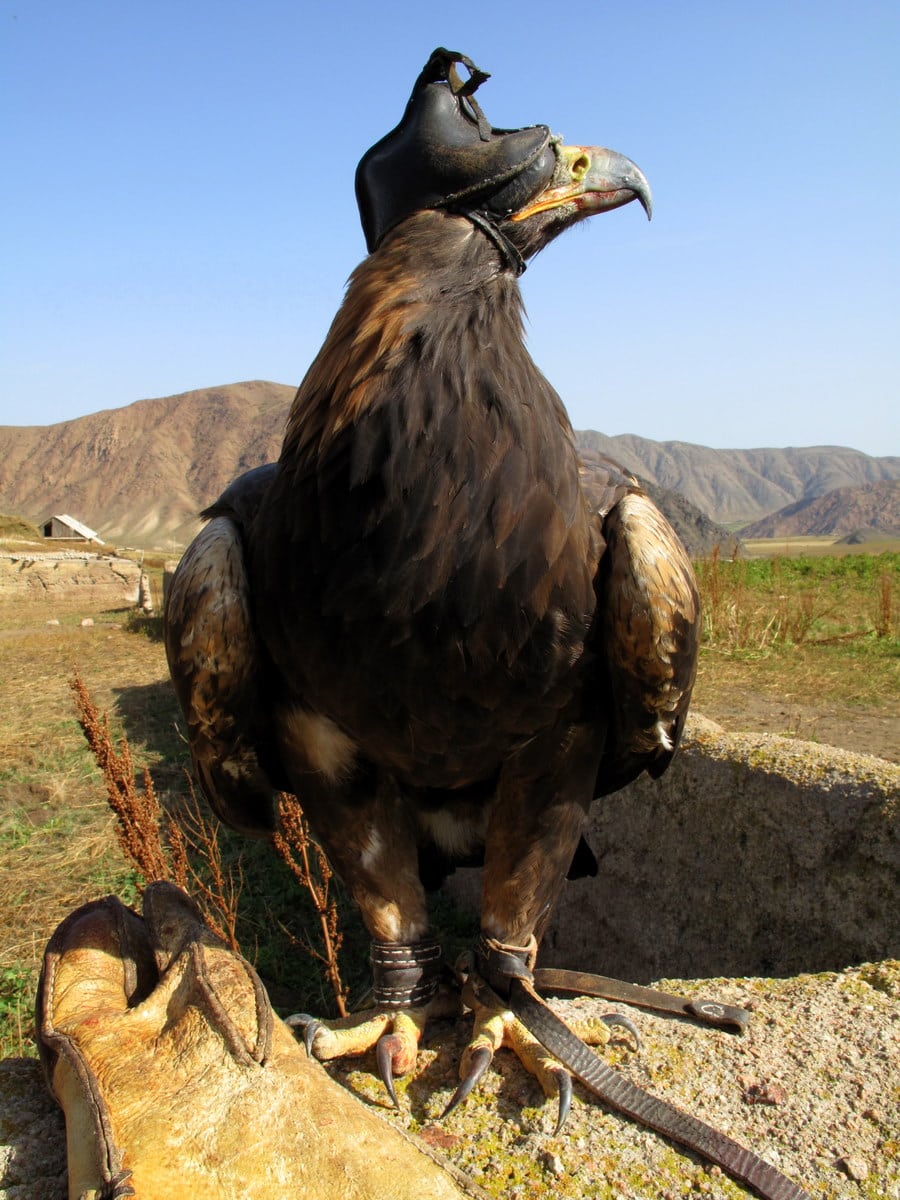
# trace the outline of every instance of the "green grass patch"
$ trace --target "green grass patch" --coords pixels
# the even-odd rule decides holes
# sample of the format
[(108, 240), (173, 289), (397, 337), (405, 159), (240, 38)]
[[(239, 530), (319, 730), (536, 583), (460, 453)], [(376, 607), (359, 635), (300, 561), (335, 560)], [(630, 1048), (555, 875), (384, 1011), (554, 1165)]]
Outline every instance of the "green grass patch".
[(20, 961), (0, 968), (0, 1058), (12, 1056), (28, 1056), (33, 1043), (34, 980), (31, 968)]
[(896, 607), (900, 581), (900, 554), (724, 560), (715, 555), (696, 564), (703, 605), (703, 644), (738, 653), (769, 651), (774, 648), (816, 642), (823, 646), (842, 639), (848, 643), (875, 638), (868, 652), (875, 657), (896, 655)]

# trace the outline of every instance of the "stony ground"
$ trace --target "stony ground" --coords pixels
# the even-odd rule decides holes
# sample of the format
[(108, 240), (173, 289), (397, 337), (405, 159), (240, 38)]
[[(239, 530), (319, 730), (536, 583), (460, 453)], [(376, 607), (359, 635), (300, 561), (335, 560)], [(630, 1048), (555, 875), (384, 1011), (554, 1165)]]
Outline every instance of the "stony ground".
[[(758, 980), (670, 983), (665, 986), (749, 1006), (755, 1010), (750, 1029), (744, 1036), (704, 1029), (687, 1022), (643, 1013), (633, 1014), (643, 1042), (640, 1053), (619, 1045), (606, 1053), (636, 1082), (707, 1121), (758, 1152), (817, 1197), (900, 1200), (900, 963), (782, 981)], [(437, 1118), (454, 1085), (457, 1057), (467, 1033), (464, 1020), (457, 1028), (435, 1031), (418, 1079), (408, 1088), (398, 1120), (438, 1146), (494, 1196), (596, 1197), (600, 1200), (665, 1200), (694, 1194), (730, 1200), (747, 1194), (741, 1187), (652, 1133), (595, 1104), (578, 1087), (571, 1117), (561, 1137), (551, 1136), (556, 1114), (542, 1103), (539, 1090), (506, 1052), (467, 1110), (442, 1122)], [(608, 1011), (603, 1002), (581, 1000), (556, 1003), (561, 1014)], [(370, 1077), (355, 1071), (343, 1078), (365, 1095), (381, 1099)]]
[[(900, 962), (852, 968), (842, 973), (777, 980), (668, 981), (665, 986), (751, 1007), (754, 1015), (746, 1035), (708, 1030), (683, 1020), (633, 1013), (643, 1044), (640, 1051), (615, 1043), (603, 1053), (632, 1079), (753, 1148), (820, 1200), (900, 1200)], [(415, 1133), (495, 1197), (583, 1197), (598, 1200), (679, 1200), (683, 1197), (735, 1200), (749, 1193), (720, 1172), (591, 1100), (577, 1085), (571, 1116), (561, 1136), (553, 1136), (554, 1106), (543, 1104), (540, 1091), (508, 1052), (502, 1052), (467, 1106), (441, 1121), (440, 1114), (455, 1085), (457, 1061), (469, 1029), (465, 1018), (429, 1029), (415, 1079), (400, 1084), (400, 1113), (390, 1113), (370, 1062), (334, 1071), (341, 1081), (390, 1120)], [(0, 1196), (5, 1200), (60, 1200), (64, 1199), (62, 1121), (41, 1089), (35, 1062), (9, 1059), (0, 1065)], [(602, 1001), (555, 1001), (563, 1016), (610, 1009)]]

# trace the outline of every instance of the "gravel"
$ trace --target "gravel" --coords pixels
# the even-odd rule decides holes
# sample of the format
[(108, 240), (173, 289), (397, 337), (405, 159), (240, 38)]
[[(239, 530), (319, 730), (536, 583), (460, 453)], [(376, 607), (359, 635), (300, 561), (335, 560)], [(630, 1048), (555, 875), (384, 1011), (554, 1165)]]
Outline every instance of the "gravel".
[[(684, 1020), (631, 1011), (643, 1044), (639, 1052), (616, 1036), (601, 1053), (634, 1080), (757, 1151), (820, 1200), (900, 1200), (900, 962), (891, 961), (830, 973), (782, 979), (660, 981), (665, 988), (751, 1007), (753, 1018), (745, 1035), (708, 1029)], [(555, 1110), (509, 1052), (502, 1051), (467, 1104), (442, 1121), (441, 1113), (455, 1087), (458, 1062), (471, 1026), (468, 1018), (429, 1026), (414, 1078), (398, 1081), (399, 1113), (388, 1109), (370, 1059), (331, 1068), (336, 1078), (392, 1121), (420, 1138), (495, 1197), (580, 1197), (604, 1200), (681, 1200), (686, 1197), (733, 1200), (748, 1194), (722, 1172), (595, 1102), (576, 1084), (572, 1112), (560, 1137), (553, 1136)], [(0, 1064), (0, 1199), (5, 1200), (65, 1200), (63, 1121), (44, 1090), (37, 1062), (12, 1058)], [(605, 1002), (580, 998), (552, 1003), (570, 1021), (610, 1010)]]
[[(754, 1010), (745, 1035), (707, 1029), (684, 1020), (631, 1011), (641, 1035), (641, 1051), (615, 1039), (602, 1053), (635, 1081), (754, 1149), (817, 1198), (900, 1200), (900, 962), (888, 962), (832, 973), (774, 980), (661, 981), (666, 990), (710, 996)], [(465, 1019), (429, 1030), (416, 1078), (400, 1089), (400, 1113), (385, 1116), (427, 1140), (495, 1197), (543, 1196), (643, 1200), (704, 1196), (714, 1200), (731, 1200), (749, 1194), (719, 1170), (595, 1102), (576, 1084), (571, 1115), (561, 1135), (554, 1138), (555, 1110), (509, 1052), (502, 1052), (466, 1107), (441, 1122), (440, 1113), (452, 1093), (469, 1023)], [(371, 1104), (385, 1103), (367, 1062), (362, 1069), (337, 1068), (334, 1074)], [(609, 1003), (580, 999), (552, 1003), (567, 1020), (610, 1010)]]

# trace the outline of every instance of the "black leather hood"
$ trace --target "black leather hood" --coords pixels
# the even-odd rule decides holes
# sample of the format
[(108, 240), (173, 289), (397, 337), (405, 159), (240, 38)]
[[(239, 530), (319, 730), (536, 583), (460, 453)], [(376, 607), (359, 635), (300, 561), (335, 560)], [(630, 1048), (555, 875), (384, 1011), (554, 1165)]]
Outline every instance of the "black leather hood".
[[(516, 211), (547, 186), (557, 167), (549, 128), (543, 124), (515, 130), (494, 129), (487, 120), (472, 93), (489, 77), (461, 53), (437, 48), (418, 77), (400, 123), (365, 153), (356, 171), (356, 191), (362, 226), (370, 253), (389, 230), (417, 210), (440, 208), (480, 212), (490, 219), (501, 219)], [(459, 62), (470, 72), (468, 79), (461, 79), (456, 67)]]

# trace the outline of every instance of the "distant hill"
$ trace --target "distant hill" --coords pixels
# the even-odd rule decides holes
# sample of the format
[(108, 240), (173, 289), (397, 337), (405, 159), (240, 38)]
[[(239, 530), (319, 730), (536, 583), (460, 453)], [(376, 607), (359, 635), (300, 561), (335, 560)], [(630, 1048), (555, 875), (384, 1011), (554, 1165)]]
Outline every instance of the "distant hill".
[(237, 474), (278, 457), (286, 416), (296, 389), (288, 386), (258, 381), (190, 392), (162, 399), (150, 399), (46, 427), (0, 428), (0, 512), (17, 513), (39, 523), (52, 513), (66, 512), (95, 528), (106, 541), (138, 545), (183, 546), (201, 526), (196, 514), (219, 494)]
[(838, 487), (856, 487), (880, 481), (900, 479), (900, 457), (872, 457), (850, 448), (822, 446), (778, 449), (718, 450), (680, 442), (656, 442), (633, 435), (608, 436), (591, 431), (578, 433), (579, 444), (611, 456), (643, 478), (677, 492), (716, 521), (731, 525), (755, 520), (795, 502), (815, 498)]
[(836, 540), (834, 545), (846, 545), (859, 546), (871, 543), (883, 543), (885, 539), (885, 534), (881, 531), (865, 527), (856, 529), (852, 532)]
[[(15, 513), (39, 523), (54, 513), (67, 513), (96, 529), (105, 540), (135, 545), (182, 546), (199, 527), (197, 515), (238, 473), (277, 457), (294, 387), (257, 380), (196, 391), (159, 399), (150, 399), (50, 426), (0, 427), (0, 512)], [(676, 505), (686, 505), (681, 529), (700, 528), (707, 517), (721, 523), (755, 519), (788, 503), (817, 495), (836, 487), (900, 478), (900, 458), (874, 458), (850, 449), (819, 447), (807, 450), (714, 450), (685, 443), (659, 443), (629, 435), (610, 438), (591, 431), (577, 435), (581, 446), (607, 453), (648, 483), (675, 524), (676, 500), (664, 499), (667, 491), (680, 493)], [(720, 536), (707, 528), (702, 536)]]
[(658, 485), (638, 475), (640, 483), (657, 506), (664, 514), (693, 558), (709, 555), (718, 547), (726, 554), (731, 555), (740, 551), (740, 537), (713, 520), (678, 492)]
[(36, 525), (18, 516), (2, 514), (0, 518), (0, 539), (30, 542), (42, 542), (42, 534)]
[[(740, 539), (724, 527), (713, 521), (677, 492), (662, 487), (632, 472), (643, 488), (666, 517), (679, 536), (692, 557), (702, 557), (711, 554), (717, 547), (729, 556), (740, 551)], [(593, 468), (603, 470), (603, 464), (597, 462), (598, 453), (581, 445), (580, 450), (582, 464), (589, 472)]]
[(741, 530), (741, 537), (754, 538), (802, 536), (824, 536), (859, 535), (860, 540), (870, 540), (876, 535), (900, 537), (900, 479), (869, 484), (861, 487), (843, 487), (834, 489), (817, 498), (807, 499), (785, 507)]

